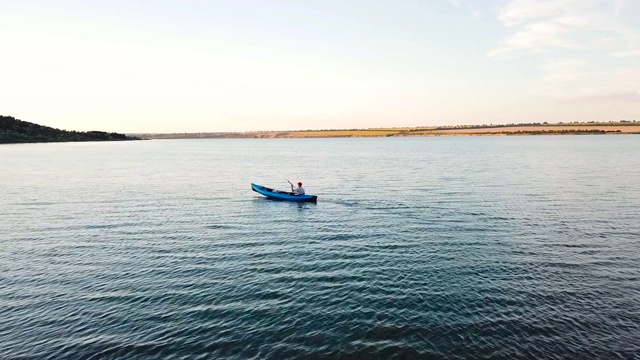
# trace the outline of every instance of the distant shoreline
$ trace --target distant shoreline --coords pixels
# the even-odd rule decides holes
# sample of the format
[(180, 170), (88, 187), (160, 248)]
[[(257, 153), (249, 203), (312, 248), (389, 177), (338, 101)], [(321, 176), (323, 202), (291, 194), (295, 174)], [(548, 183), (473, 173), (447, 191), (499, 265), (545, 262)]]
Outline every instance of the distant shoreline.
[(13, 117), (0, 115), (0, 144), (46, 143), (61, 142), (78, 142), (101, 141), (125, 141), (142, 140), (141, 138), (113, 132), (95, 131), (88, 131), (84, 132), (78, 131), (70, 131), (58, 129), (20, 120)]
[(13, 117), (0, 115), (0, 144), (56, 142), (113, 141), (147, 140), (156, 139), (224, 139), (253, 138), (271, 139), (282, 138), (353, 138), (376, 137), (423, 137), (446, 136), (511, 136), (534, 135), (583, 135), (640, 134), (640, 121), (629, 121), (625, 120), (605, 122), (540, 123), (465, 125), (354, 129), (293, 130), (283, 131), (212, 132), (186, 133), (136, 133), (124, 134), (112, 132), (94, 131), (83, 132), (62, 130), (19, 120)]
[(640, 134), (640, 122), (634, 121), (621, 121), (623, 122), (597, 123), (517, 124), (499, 125), (471, 125), (436, 127), (352, 129), (308, 130), (280, 131), (219, 132), (181, 133), (139, 133), (130, 135), (146, 139), (215, 139), (238, 138), (343, 138), (366, 137), (394, 137), (437, 136), (507, 136), (530, 135), (593, 135), (616, 134)]

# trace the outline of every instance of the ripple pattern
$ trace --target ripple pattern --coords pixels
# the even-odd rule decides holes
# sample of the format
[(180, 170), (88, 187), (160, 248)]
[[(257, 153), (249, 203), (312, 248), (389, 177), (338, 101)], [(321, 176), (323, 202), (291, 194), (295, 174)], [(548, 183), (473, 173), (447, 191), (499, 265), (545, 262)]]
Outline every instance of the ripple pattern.
[[(602, 136), (361, 139), (198, 140), (0, 146), (0, 359), (224, 358), (239, 359), (355, 358), (378, 359), (466, 359), (470, 358), (629, 359), (640, 357), (640, 182), (639, 136)], [(273, 186), (284, 183), (283, 175), (304, 181), (308, 192), (319, 195), (318, 204), (295, 204), (265, 200), (248, 189), (251, 181)]]

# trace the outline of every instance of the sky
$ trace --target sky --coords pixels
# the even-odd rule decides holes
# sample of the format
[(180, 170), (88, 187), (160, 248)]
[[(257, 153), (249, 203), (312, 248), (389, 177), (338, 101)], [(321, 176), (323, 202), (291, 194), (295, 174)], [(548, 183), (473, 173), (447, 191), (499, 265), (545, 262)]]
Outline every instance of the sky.
[(96, 130), (136, 133), (333, 129), (508, 123), (640, 120), (640, 0), (247, 0), (122, 0), (100, 1), (60, 0), (0, 0), (0, 114), (39, 124), (69, 130)]

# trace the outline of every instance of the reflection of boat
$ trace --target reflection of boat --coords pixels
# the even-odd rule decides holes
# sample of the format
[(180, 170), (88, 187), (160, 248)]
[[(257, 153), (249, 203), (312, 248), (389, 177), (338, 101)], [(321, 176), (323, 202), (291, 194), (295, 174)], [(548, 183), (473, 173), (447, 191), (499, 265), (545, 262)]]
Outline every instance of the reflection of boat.
[(252, 183), (251, 186), (253, 191), (257, 192), (271, 199), (278, 200), (298, 202), (317, 202), (317, 196), (304, 194), (305, 195), (296, 195), (295, 193), (277, 190)]

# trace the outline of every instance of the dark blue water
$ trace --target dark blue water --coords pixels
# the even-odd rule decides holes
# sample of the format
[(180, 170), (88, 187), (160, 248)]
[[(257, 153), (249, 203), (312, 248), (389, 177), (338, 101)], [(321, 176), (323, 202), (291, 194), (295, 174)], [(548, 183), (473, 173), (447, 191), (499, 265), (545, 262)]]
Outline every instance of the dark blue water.
[[(196, 140), (107, 143), (0, 145), (0, 359), (115, 358), (437, 358), (640, 358), (640, 136), (610, 136), (470, 137), (362, 139)], [(250, 190), (250, 182), (286, 189), (284, 178), (304, 182), (307, 192), (320, 196), (317, 205), (267, 201)]]

